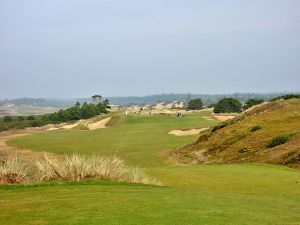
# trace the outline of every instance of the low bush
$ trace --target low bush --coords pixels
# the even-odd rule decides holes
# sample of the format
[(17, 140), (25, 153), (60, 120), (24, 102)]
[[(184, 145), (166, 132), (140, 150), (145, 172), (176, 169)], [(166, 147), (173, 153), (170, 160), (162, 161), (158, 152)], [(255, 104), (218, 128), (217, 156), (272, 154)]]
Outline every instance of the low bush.
[(281, 99), (288, 100), (289, 99), (296, 98), (300, 98), (300, 94), (289, 94), (285, 95), (279, 96), (270, 100), (271, 101), (275, 101)]
[(258, 130), (262, 129), (262, 126), (258, 125), (253, 126), (250, 130), (252, 132), (254, 132)]
[(284, 162), (286, 164), (291, 164), (300, 163), (300, 152), (289, 152), (286, 156)]
[(265, 101), (262, 99), (248, 99), (245, 103), (243, 108), (246, 109), (247, 109), (255, 105), (257, 105), (262, 103)]
[(3, 122), (11, 122), (13, 120), (11, 116), (4, 116), (3, 118)]
[(268, 148), (272, 148), (276, 146), (281, 145), (287, 142), (289, 139), (291, 135), (289, 134), (283, 134), (285, 135), (280, 135), (273, 138), (267, 146)]
[(32, 115), (29, 116), (25, 119), (30, 120), (34, 120), (36, 118)]
[(221, 123), (216, 125), (216, 126), (213, 127), (211, 132), (216, 132), (216, 131), (225, 127), (231, 124), (231, 122), (229, 121), (223, 121), (225, 122), (221, 122)]

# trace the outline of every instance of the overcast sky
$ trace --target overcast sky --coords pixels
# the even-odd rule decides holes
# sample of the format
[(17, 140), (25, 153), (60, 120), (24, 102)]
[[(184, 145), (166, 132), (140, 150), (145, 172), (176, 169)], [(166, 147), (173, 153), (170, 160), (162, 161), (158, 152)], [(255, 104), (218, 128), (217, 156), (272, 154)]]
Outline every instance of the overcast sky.
[(145, 95), (159, 93), (211, 93), (294, 91), (300, 91), (300, 0), (146, 0), (0, 0), (0, 98), (31, 97), (86, 97), (96, 93), (107, 96)]

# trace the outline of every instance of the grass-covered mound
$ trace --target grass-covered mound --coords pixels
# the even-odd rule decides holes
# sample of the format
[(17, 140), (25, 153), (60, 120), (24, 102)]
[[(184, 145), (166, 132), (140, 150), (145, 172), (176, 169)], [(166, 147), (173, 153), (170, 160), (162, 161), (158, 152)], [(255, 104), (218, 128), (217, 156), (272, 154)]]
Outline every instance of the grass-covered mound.
[(261, 162), (296, 166), (300, 165), (300, 99), (291, 99), (289, 100), (280, 100), (253, 107), (231, 121), (227, 121), (216, 126), (212, 130), (205, 133), (195, 142), (175, 151), (175, 156), (180, 160), (184, 162), (205, 163), (221, 163), (244, 162)]

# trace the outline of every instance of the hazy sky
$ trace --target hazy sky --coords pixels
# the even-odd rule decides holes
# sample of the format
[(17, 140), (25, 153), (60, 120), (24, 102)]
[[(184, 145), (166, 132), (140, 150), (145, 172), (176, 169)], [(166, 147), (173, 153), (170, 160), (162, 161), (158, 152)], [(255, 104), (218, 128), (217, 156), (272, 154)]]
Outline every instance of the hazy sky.
[(158, 93), (217, 93), (250, 92), (300, 91), (300, 0), (294, 0), (86, 0), (0, 0), (0, 98), (26, 97), (85, 97), (97, 93), (108, 96), (144, 95)]

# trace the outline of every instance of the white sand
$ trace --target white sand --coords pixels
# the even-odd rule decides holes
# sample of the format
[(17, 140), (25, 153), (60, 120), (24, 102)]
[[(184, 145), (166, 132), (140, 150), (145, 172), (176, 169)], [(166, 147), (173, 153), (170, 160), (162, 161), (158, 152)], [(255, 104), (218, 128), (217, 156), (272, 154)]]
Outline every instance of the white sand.
[(71, 129), (77, 126), (82, 122), (80, 121), (73, 124), (69, 124), (64, 126), (62, 126), (62, 128), (67, 129)]
[(188, 130), (173, 130), (168, 133), (171, 134), (172, 134), (176, 136), (183, 136), (196, 135), (205, 130), (210, 129), (207, 127), (203, 127), (205, 128), (193, 129), (195, 128)]
[(224, 115), (216, 116), (216, 115), (212, 117), (220, 121), (224, 121), (232, 119), (237, 116), (231, 115)]
[(107, 117), (109, 118), (106, 118), (96, 122), (88, 124), (87, 127), (88, 125), (89, 130), (93, 130), (102, 128), (106, 128), (106, 124), (110, 121), (111, 117)]
[(60, 128), (55, 127), (51, 127), (45, 130), (49, 131), (58, 130)]

